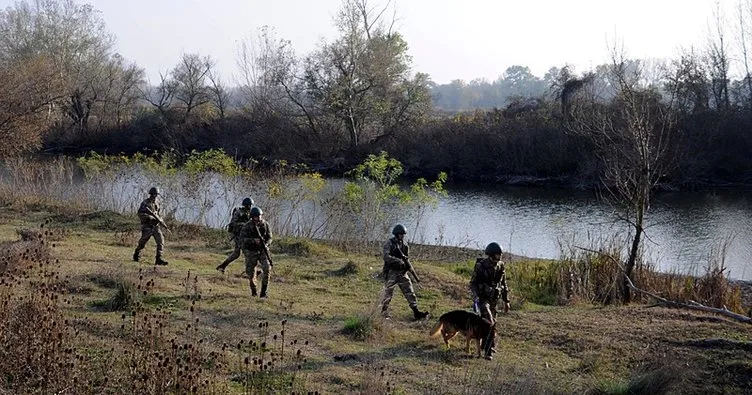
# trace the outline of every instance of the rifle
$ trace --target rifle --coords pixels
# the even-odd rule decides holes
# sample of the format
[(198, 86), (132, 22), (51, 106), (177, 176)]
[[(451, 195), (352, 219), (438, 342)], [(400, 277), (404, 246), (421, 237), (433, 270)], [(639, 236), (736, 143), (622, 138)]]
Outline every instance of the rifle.
[(261, 240), (263, 248), (263, 250), (266, 256), (269, 261), (270, 267), (271, 268), (273, 267), (273, 263), (271, 255), (268, 246), (264, 240), (256, 223), (254, 222), (253, 221), (253, 225), (258, 235)]
[(409, 259), (399, 247), (396, 248), (399, 254), (399, 258), (403, 260), (406, 265), (407, 265), (408, 271), (414, 278), (417, 283), (420, 283), (420, 280), (412, 264), (409, 260)]
[(145, 211), (150, 215), (157, 220), (159, 225), (160, 225), (166, 230), (170, 233), (172, 233), (171, 231), (162, 218), (151, 210), (150, 208), (146, 207), (144, 207)]

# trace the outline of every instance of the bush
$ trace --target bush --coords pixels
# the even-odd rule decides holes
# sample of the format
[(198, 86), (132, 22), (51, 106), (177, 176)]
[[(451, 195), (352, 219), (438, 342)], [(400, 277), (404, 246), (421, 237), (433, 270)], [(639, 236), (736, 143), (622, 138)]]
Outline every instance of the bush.
[(130, 281), (122, 281), (117, 284), (116, 291), (107, 301), (106, 304), (108, 311), (126, 311), (131, 309), (135, 304), (140, 295), (136, 292), (135, 287)]
[(315, 248), (314, 244), (311, 240), (292, 238), (283, 238), (274, 243), (275, 250), (281, 253), (284, 253), (295, 256), (308, 257)]
[(133, 311), (142, 301), (143, 297), (147, 295), (147, 290), (153, 286), (153, 280), (149, 280), (144, 283), (143, 276), (140, 269), (137, 284), (129, 278), (123, 266), (116, 269), (108, 268), (88, 276), (89, 281), (101, 287), (109, 289), (113, 291), (110, 297), (104, 300), (93, 302), (92, 306), (108, 311)]
[(347, 318), (342, 332), (357, 340), (365, 340), (371, 337), (377, 330), (378, 325), (376, 321), (375, 314), (371, 314), (367, 315), (360, 315)]

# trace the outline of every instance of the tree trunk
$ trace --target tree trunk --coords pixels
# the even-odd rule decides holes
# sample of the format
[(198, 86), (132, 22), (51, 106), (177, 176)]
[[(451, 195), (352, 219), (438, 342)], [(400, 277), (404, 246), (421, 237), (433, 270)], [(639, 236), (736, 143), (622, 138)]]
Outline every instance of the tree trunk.
[(641, 241), (641, 237), (644, 231), (643, 227), (644, 223), (645, 206), (646, 200), (644, 195), (642, 195), (639, 200), (634, 226), (635, 230), (635, 234), (632, 243), (627, 263), (625, 269), (625, 274), (623, 292), (623, 299), (625, 304), (631, 303), (631, 289), (629, 286), (635, 265), (636, 265), (637, 257)]
[(353, 156), (355, 156), (357, 152), (358, 142), (358, 126), (353, 113), (352, 109), (348, 109), (348, 126), (350, 137), (350, 151)]
[(69, 97), (69, 103), (66, 110), (67, 114), (73, 121), (80, 138), (85, 138), (88, 134), (88, 120), (90, 115), (92, 104), (92, 99), (83, 99), (82, 94), (78, 89)]

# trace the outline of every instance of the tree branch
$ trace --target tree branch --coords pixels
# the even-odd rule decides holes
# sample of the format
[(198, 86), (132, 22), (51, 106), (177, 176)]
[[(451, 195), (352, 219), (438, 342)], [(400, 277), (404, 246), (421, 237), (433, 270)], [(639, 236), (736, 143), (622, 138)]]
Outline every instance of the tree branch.
[(636, 287), (633, 282), (626, 273), (621, 263), (611, 256), (598, 251), (583, 247), (575, 246), (575, 248), (594, 253), (607, 258), (619, 266), (620, 270), (623, 272), (628, 284), (629, 288), (636, 292), (649, 296), (656, 300), (660, 304), (666, 306), (700, 311), (718, 314), (731, 318), (744, 323), (752, 324), (752, 317), (748, 317), (728, 310), (725, 306), (722, 308), (716, 308), (703, 305), (695, 301), (690, 300), (689, 303), (684, 303), (667, 299), (657, 295), (657, 294)]

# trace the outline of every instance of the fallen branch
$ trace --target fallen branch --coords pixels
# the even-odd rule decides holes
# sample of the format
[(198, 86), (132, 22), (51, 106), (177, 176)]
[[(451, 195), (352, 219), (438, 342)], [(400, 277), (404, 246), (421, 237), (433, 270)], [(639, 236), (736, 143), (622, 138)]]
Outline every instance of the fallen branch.
[(628, 279), (628, 286), (635, 291), (649, 296), (655, 299), (660, 303), (667, 306), (690, 309), (718, 314), (746, 323), (752, 324), (752, 318), (730, 311), (726, 307), (720, 308), (710, 307), (691, 300), (687, 303), (669, 300), (650, 292), (636, 287), (628, 276), (624, 276)]
[(666, 299), (654, 293), (636, 287), (629, 276), (627, 276), (625, 271), (620, 262), (615, 259), (611, 256), (595, 250), (581, 247), (575, 247), (590, 252), (595, 253), (608, 258), (617, 264), (624, 274), (627, 280), (629, 288), (636, 292), (647, 295), (653, 298), (661, 304), (667, 306), (701, 311), (719, 314), (745, 323), (752, 324), (752, 317), (748, 317), (741, 314), (735, 313), (729, 310), (725, 306), (722, 308), (718, 308), (706, 306), (691, 300), (687, 303), (680, 302)]

